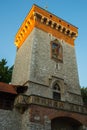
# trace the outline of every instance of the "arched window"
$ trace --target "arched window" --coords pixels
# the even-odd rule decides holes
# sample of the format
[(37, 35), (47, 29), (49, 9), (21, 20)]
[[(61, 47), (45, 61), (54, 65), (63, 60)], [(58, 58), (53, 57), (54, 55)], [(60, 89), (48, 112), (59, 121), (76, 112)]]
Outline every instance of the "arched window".
[(57, 100), (61, 100), (61, 94), (60, 87), (58, 83), (55, 83), (54, 87), (53, 85), (53, 99)]

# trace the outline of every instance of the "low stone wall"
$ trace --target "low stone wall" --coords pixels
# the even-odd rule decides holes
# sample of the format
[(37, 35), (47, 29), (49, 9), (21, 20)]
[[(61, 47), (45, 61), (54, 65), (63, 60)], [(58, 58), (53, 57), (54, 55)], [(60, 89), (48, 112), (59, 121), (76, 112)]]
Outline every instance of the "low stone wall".
[(19, 112), (18, 114), (18, 112), (14, 110), (12, 111), (8, 110), (4, 110), (0, 109), (0, 130), (21, 130), (21, 116)]

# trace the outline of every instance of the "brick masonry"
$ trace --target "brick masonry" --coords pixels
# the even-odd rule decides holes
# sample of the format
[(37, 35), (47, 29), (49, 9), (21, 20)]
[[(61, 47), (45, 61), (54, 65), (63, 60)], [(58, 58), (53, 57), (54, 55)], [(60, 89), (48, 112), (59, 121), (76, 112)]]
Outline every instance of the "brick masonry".
[(48, 108), (35, 105), (31, 105), (30, 110), (29, 108), (30, 120), (31, 122), (35, 122), (36, 121), (37, 123), (37, 120), (35, 120), (35, 116), (38, 115), (39, 117), (38, 123), (39, 122), (41, 124), (45, 125), (45, 121), (48, 120), (50, 124), (53, 118), (54, 119), (60, 117), (67, 117), (72, 118), (87, 126), (87, 115), (83, 115), (78, 113), (70, 112), (59, 110)]

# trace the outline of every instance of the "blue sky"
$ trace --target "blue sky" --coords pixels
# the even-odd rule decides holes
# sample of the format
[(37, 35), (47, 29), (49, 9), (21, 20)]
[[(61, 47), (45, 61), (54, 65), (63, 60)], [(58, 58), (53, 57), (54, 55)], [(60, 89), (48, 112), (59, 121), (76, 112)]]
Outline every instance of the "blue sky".
[(48, 6), (48, 11), (63, 19), (76, 26), (78, 29), (79, 34), (77, 39), (75, 40), (75, 44), (77, 61), (78, 69), (80, 84), (82, 86), (87, 86), (87, 67), (86, 69), (87, 63), (87, 0), (0, 0), (0, 61), (2, 58), (6, 58), (9, 66), (13, 65), (15, 60), (16, 50), (16, 46), (15, 48), (14, 41), (15, 35), (21, 24), (31, 8), (33, 4), (36, 4), (43, 8), (45, 8), (45, 6)]

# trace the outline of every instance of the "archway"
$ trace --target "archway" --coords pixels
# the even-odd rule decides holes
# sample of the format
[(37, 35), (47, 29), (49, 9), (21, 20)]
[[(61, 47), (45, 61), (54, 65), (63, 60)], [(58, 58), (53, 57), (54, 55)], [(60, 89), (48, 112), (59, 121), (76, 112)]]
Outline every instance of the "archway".
[(51, 122), (51, 130), (79, 130), (81, 125), (82, 125), (80, 122), (72, 118), (66, 117), (57, 117), (59, 118), (52, 119)]

